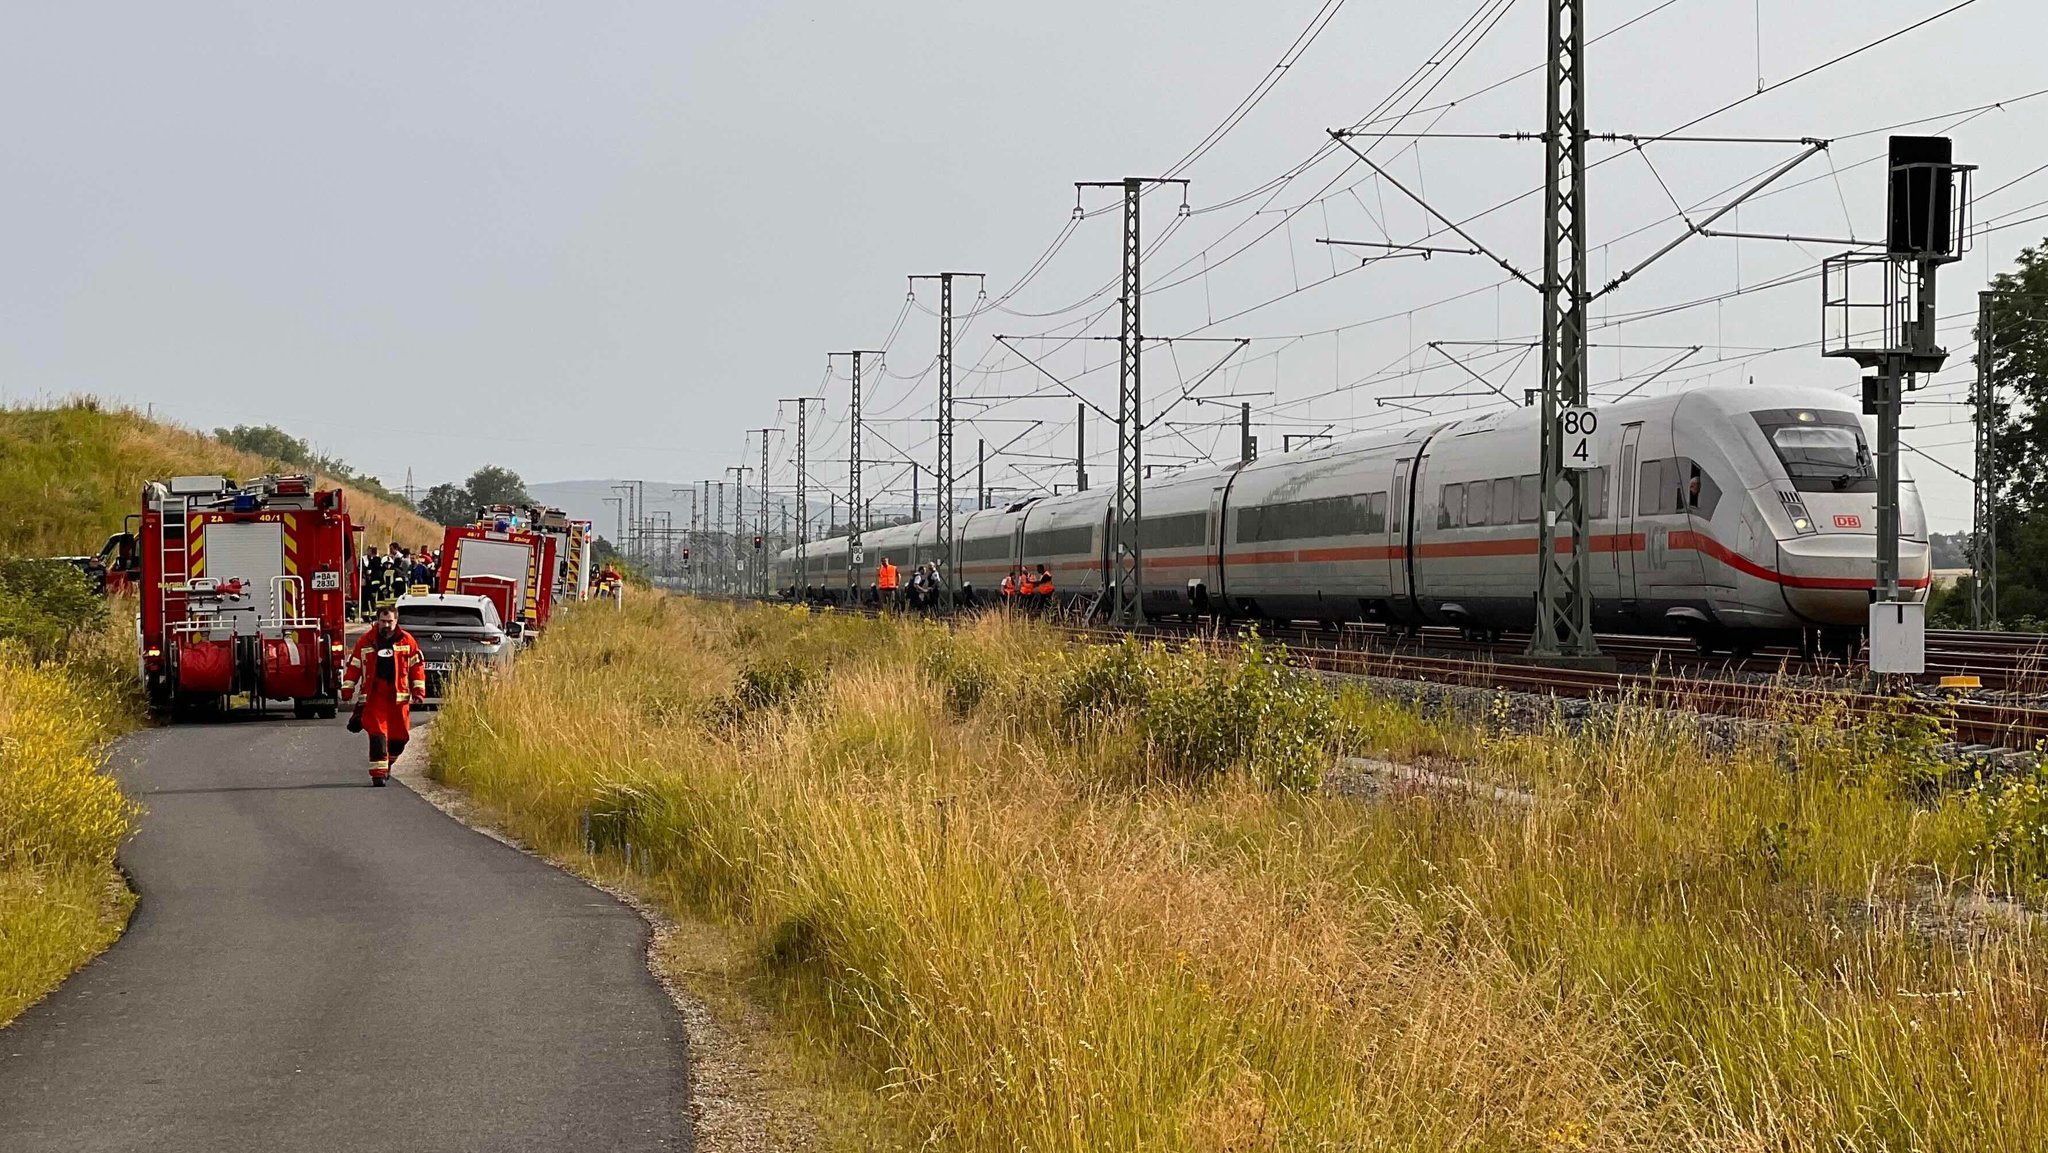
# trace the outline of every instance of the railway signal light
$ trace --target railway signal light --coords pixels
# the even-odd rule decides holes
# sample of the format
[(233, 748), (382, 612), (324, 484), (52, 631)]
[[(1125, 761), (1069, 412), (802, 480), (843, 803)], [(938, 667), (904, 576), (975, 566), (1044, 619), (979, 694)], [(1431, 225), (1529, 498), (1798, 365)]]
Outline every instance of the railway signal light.
[(753, 537), (753, 546), (757, 551), (763, 547), (763, 537), (756, 533)]

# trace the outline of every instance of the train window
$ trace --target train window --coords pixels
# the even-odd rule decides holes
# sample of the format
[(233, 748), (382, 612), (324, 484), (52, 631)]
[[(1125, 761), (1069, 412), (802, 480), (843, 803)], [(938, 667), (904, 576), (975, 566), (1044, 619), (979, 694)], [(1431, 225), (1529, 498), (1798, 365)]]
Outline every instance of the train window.
[(1313, 499), (1242, 508), (1238, 512), (1234, 539), (1239, 543), (1319, 538), (1384, 532), (1386, 495), (1382, 492)]
[(1720, 494), (1719, 487), (1697, 463), (1689, 463), (1689, 473), (1686, 503), (1691, 510), (1710, 519), (1717, 505)]
[(1587, 501), (1589, 518), (1604, 519), (1609, 515), (1609, 473), (1605, 465), (1588, 471), (1583, 482), (1585, 486), (1584, 491)]
[(1864, 493), (1876, 491), (1876, 480), (1871, 458), (1859, 421), (1850, 414), (1787, 409), (1759, 411), (1753, 414), (1797, 491), (1847, 492)]
[(1516, 483), (1516, 519), (1521, 523), (1535, 523), (1539, 520), (1541, 502), (1540, 477), (1534, 473), (1519, 477)]
[(1404, 477), (1396, 479), (1393, 490), (1388, 522), (1388, 530), (1396, 532), (1402, 531), (1402, 519), (1407, 501), (1407, 481)]
[(1491, 524), (1492, 494), (1492, 485), (1485, 481), (1470, 482), (1466, 487), (1465, 527), (1481, 527)]
[[(1085, 525), (1072, 528), (1028, 532), (1025, 537), (1025, 551), (1027, 556), (1037, 558), (1052, 556), (1083, 555), (1093, 551), (1093, 525)], [(1141, 546), (1153, 546), (1149, 531), (1158, 520), (1141, 521)], [(1169, 521), (1179, 518), (1158, 518)]]
[(1439, 520), (1438, 527), (1444, 529), (1463, 527), (1464, 523), (1465, 499), (1464, 485), (1460, 484), (1449, 484), (1443, 486), (1440, 492)]
[(1006, 535), (966, 539), (961, 544), (961, 558), (962, 562), (997, 560), (1007, 560), (1010, 555), (1010, 538)]
[(1518, 500), (1516, 490), (1516, 478), (1497, 478), (1493, 483), (1493, 523), (1501, 525), (1511, 525), (1518, 520)]
[(1678, 511), (1675, 500), (1676, 484), (1671, 461), (1664, 459), (1642, 461), (1640, 469), (1638, 491), (1638, 515), (1656, 515)]
[(1207, 512), (1197, 512), (1158, 517), (1147, 517), (1140, 522), (1140, 543), (1142, 548), (1164, 548), (1205, 547), (1208, 540)]

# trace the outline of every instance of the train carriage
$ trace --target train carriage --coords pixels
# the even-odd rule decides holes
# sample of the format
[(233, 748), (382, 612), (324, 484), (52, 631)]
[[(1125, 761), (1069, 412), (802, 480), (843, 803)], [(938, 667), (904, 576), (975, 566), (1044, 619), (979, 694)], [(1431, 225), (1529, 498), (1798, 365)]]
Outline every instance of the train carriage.
[[(1238, 466), (1162, 477), (1146, 484), (1141, 525), (1148, 613), (1454, 625), (1481, 637), (1532, 626), (1539, 537), (1538, 413), (1523, 408), (1432, 427), (1370, 436)], [(1865, 424), (1839, 392), (1748, 387), (1703, 390), (1602, 406), (1598, 464), (1584, 474), (1596, 626), (1604, 629), (1691, 635), (1705, 646), (1734, 648), (1817, 631), (1839, 644), (1860, 634), (1874, 582), (1876, 480)], [(990, 592), (1013, 566), (1047, 564), (1067, 602), (1099, 596), (1111, 544), (1110, 494), (1099, 490), (968, 515), (959, 529), (956, 576)], [(1930, 571), (1926, 523), (1910, 479), (1901, 488), (1902, 577), (1909, 594), (1924, 597)], [(933, 555), (929, 525), (907, 529), (905, 568)], [(867, 534), (871, 564), (879, 535)], [(836, 566), (844, 586), (843, 540)]]

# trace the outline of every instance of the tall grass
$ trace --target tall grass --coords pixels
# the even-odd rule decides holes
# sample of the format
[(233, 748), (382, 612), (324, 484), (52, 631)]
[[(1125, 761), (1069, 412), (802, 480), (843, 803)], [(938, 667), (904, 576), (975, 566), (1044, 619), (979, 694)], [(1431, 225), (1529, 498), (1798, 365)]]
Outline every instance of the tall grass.
[(71, 635), (60, 652), (35, 656), (23, 643), (0, 634), (0, 1026), (6, 1023), (120, 935), (133, 899), (114, 867), (114, 852), (132, 831), (138, 812), (104, 768), (106, 742), (139, 721), (141, 710), (132, 670), (133, 640), (125, 631), (132, 604), (100, 617), (97, 626)]
[[(125, 516), (138, 512), (143, 484), (176, 475), (224, 474), (242, 481), (267, 472), (294, 470), (229, 447), (201, 433), (146, 418), (133, 410), (108, 408), (88, 399), (47, 408), (0, 407), (0, 555), (71, 555), (96, 551), (109, 535), (120, 530)], [(410, 512), (359, 491), (348, 490), (352, 517), (366, 528), (366, 543), (383, 546), (394, 538), (410, 547), (440, 539), (440, 529)]]
[[(2009, 878), (1974, 794), (1924, 789), (1925, 743), (1810, 711), (1782, 735), (1727, 750), (1675, 716), (1628, 706), (1593, 731), (1513, 732), (1320, 685), (1275, 666), (1269, 649), (1202, 654), (1143, 648), (1074, 649), (1041, 628), (987, 620), (950, 634), (929, 626), (651, 600), (565, 618), (511, 679), (459, 683), (434, 732), (433, 768), (549, 852), (575, 857), (591, 834), (608, 856), (630, 850), (651, 891), (678, 908), (723, 921), (753, 946), (755, 990), (833, 1075), (874, 1093), (894, 1144), (963, 1149), (1441, 1149), (2030, 1150), (2048, 1147), (2041, 953), (2031, 915), (1966, 897)], [(1426, 793), (1364, 802), (1317, 792), (1315, 776), (1342, 753), (1437, 758), (1534, 793), (1533, 807)]]

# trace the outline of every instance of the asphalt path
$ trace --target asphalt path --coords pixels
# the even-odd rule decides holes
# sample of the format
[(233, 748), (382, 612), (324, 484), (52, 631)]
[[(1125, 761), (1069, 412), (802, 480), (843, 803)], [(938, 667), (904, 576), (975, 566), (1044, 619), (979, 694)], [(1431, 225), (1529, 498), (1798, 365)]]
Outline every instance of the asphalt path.
[(122, 858), (142, 899), (120, 942), (0, 1034), (0, 1151), (166, 1152), (689, 1150), (685, 1038), (679, 1015), (644, 966), (647, 929), (635, 913), (570, 876), (457, 824), (401, 785), (367, 787), (365, 742), (341, 723), (268, 720), (173, 727), (137, 734), (116, 746), (116, 771), (149, 811)]

